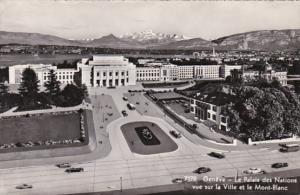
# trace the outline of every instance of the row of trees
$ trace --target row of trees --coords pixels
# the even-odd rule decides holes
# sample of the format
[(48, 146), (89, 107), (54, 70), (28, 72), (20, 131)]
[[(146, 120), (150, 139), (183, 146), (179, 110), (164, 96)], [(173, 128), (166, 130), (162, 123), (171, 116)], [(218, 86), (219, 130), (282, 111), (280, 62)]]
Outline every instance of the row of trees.
[(249, 137), (256, 141), (263, 140), (287, 137), (291, 136), (292, 134), (296, 134), (300, 135), (300, 102), (298, 97), (288, 89), (279, 85), (263, 83), (256, 86), (232, 86), (233, 93), (240, 98), (236, 98), (234, 102), (225, 106), (223, 110), (225, 115), (228, 116), (228, 124), (232, 132), (233, 132), (237, 135), (245, 135), (245, 137)]
[(73, 106), (80, 104), (87, 95), (87, 90), (86, 86), (81, 84), (80, 75), (74, 76), (74, 84), (68, 84), (61, 90), (61, 83), (58, 81), (54, 70), (50, 70), (49, 75), (48, 81), (44, 83), (45, 90), (41, 92), (38, 78), (34, 70), (26, 67), (22, 74), (22, 80), (18, 89), (19, 93), (17, 94), (9, 93), (6, 85), (2, 83), (0, 86), (0, 110), (4, 111), (13, 106), (18, 106), (18, 110), (29, 110), (50, 108), (52, 106), (60, 106), (64, 107)]

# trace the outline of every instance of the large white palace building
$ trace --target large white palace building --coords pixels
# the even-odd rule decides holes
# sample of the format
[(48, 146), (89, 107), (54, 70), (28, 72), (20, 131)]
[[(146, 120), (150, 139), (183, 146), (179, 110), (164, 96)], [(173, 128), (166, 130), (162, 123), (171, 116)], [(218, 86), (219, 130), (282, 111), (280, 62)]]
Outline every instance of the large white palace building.
[(82, 59), (78, 64), (78, 69), (81, 70), (82, 82), (84, 85), (92, 87), (106, 87), (119, 86), (136, 85), (136, 66), (132, 63), (130, 63), (127, 59), (122, 56), (93, 56), (93, 59)]
[[(230, 75), (230, 72), (234, 69), (241, 70), (242, 66), (214, 65), (176, 65), (164, 62), (155, 64), (151, 63), (146, 63), (141, 67), (137, 67), (126, 58), (124, 56), (112, 55), (98, 55), (91, 58), (83, 58), (77, 64), (77, 69), (60, 69), (50, 64), (38, 64), (16, 65), (9, 67), (9, 84), (18, 84), (21, 80), (21, 75), (25, 68), (31, 67), (36, 72), (41, 85), (48, 80), (50, 69), (54, 70), (59, 81), (64, 84), (72, 83), (76, 72), (80, 73), (82, 83), (89, 87), (107, 87), (122, 86), (135, 85), (137, 81), (167, 81), (191, 79), (212, 79), (225, 78)], [(273, 70), (272, 76), (276, 77), (286, 85), (286, 74), (277, 75)]]

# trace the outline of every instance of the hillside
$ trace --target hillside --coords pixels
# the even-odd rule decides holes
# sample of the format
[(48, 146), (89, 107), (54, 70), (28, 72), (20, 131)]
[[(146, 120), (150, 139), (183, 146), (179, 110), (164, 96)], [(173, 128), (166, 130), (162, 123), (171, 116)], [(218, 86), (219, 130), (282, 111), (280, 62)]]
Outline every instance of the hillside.
[(175, 50), (195, 50), (210, 49), (214, 47), (217, 49), (242, 50), (289, 50), (300, 49), (300, 29), (295, 29), (293, 30), (265, 30), (248, 32), (222, 37), (212, 41), (210, 41), (200, 38), (187, 39), (181, 35), (149, 32), (137, 33), (120, 37), (117, 37), (112, 34), (97, 39), (81, 40), (69, 40), (55, 36), (36, 33), (30, 33), (10, 32), (0, 31), (0, 44), (17, 44), (40, 45), (50, 45), (73, 46), (109, 48), (144, 49), (152, 49)]
[(215, 47), (219, 46), (215, 43), (205, 40), (201, 38), (195, 38), (193, 39), (184, 40), (168, 43), (169, 44), (158, 45), (160, 46), (151, 47), (151, 49), (209, 49), (213, 47)]
[(105, 36), (104, 36), (98, 39), (95, 39), (89, 42), (87, 42), (86, 41), (85, 46), (94, 47), (113, 48), (146, 48), (141, 43), (134, 41), (129, 41), (123, 40), (117, 37), (112, 34), (109, 35)]
[(213, 41), (213, 42), (218, 44), (220, 48), (229, 49), (248, 50), (246, 49), (253, 50), (273, 50), (300, 49), (300, 29), (295, 29), (293, 30), (267, 30), (255, 31), (238, 34), (230, 35), (231, 36), (222, 37)]
[(37, 45), (55, 45), (74, 46), (80, 46), (82, 45), (78, 42), (65, 39), (55, 36), (42, 34), (36, 33), (30, 33), (12, 32), (0, 31), (0, 44), (18, 44)]

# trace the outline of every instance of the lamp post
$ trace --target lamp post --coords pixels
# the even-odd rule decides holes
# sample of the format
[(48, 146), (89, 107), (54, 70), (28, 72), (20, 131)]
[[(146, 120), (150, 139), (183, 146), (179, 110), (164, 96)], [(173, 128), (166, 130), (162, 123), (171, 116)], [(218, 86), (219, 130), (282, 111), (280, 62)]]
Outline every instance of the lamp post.
[(122, 193), (122, 175), (120, 178), (120, 190)]

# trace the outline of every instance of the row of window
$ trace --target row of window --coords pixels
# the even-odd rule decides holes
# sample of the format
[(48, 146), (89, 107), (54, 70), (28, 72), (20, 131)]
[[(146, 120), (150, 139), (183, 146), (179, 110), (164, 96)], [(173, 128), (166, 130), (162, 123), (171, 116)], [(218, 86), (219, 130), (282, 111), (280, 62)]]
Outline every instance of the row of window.
[[(114, 75), (113, 74), (113, 73), (111, 70), (108, 74), (110, 76)], [(101, 72), (103, 73), (102, 76), (106, 76), (107, 75), (107, 72)], [(119, 76), (119, 72), (117, 72), (119, 71), (115, 72), (115, 76)], [(121, 76), (124, 76), (125, 74), (125, 73), (123, 70), (121, 73)], [(100, 76), (100, 72), (98, 72), (95, 74), (99, 77)], [(126, 73), (126, 76), (128, 76), (128, 70)]]
[(153, 76), (151, 77), (155, 76), (159, 76), (159, 73), (137, 73), (137, 77), (146, 77)]
[[(58, 75), (60, 76), (56, 76), (56, 79), (60, 80), (69, 79), (73, 79), (73, 75)], [(51, 76), (44, 76), (44, 80), (48, 80), (50, 77)]]

